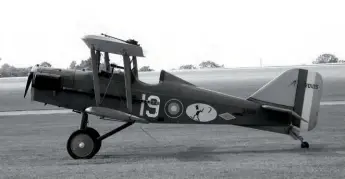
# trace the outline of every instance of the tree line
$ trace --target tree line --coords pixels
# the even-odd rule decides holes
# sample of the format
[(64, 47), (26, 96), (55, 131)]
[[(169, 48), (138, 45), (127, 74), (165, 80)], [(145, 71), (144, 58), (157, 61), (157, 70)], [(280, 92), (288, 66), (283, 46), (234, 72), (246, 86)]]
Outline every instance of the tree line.
[[(13, 66), (6, 63), (1, 66), (0, 71), (0, 77), (18, 77), (27, 76), (30, 71), (32, 67), (22, 68), (18, 68)], [(170, 69), (173, 70), (188, 70), (195, 69), (216, 68), (224, 68), (224, 65), (220, 65), (215, 62), (208, 60), (210, 61), (205, 61), (201, 62), (198, 66), (191, 64), (187, 64), (179, 66), (177, 69)], [(340, 63), (345, 63), (345, 60), (340, 60), (334, 55), (332, 54), (326, 53), (317, 57), (312, 63), (315, 64), (319, 64)], [(78, 64), (76, 61), (72, 61), (68, 68), (68, 69), (87, 70), (91, 70), (92, 66), (91, 58), (87, 58), (89, 59), (83, 60)], [(149, 66), (143, 66), (138, 70), (142, 72), (155, 71)], [(48, 62), (43, 62), (38, 66), (52, 67), (52, 65)], [(100, 67), (100, 68), (105, 70), (105, 64), (101, 62)], [(1, 57), (0, 60), (1, 62)]]
[(323, 54), (319, 56), (316, 60), (311, 63), (315, 64), (319, 64), (334, 63), (345, 63), (345, 60), (339, 60), (336, 56), (332, 54), (326, 53), (327, 54)]
[[(91, 58), (90, 58), (86, 60), (82, 60), (80, 64), (77, 64), (76, 61), (72, 61), (69, 67), (71, 69), (76, 69), (80, 70), (84, 69), (87, 70), (91, 70), (92, 65)], [(220, 65), (212, 61), (204, 61), (199, 64), (199, 68), (224, 68), (224, 65)], [(178, 69), (182, 70), (183, 69), (197, 69), (197, 67), (191, 64), (186, 64), (188, 65), (181, 65)], [(137, 70), (139, 70), (141, 72), (155, 71), (149, 66), (143, 66)], [(101, 62), (100, 67), (101, 69), (105, 69), (105, 64)], [(174, 70), (173, 68), (172, 70)]]
[[(29, 72), (30, 72), (32, 67), (18, 68), (14, 66), (10, 65), (6, 63), (2, 65), (0, 69), (0, 77), (20, 77), (27, 76)], [(39, 66), (52, 67), (52, 65), (50, 63), (46, 62), (42, 62)], [(1, 62), (1, 57), (0, 60)]]
[[(208, 68), (224, 68), (224, 65), (220, 65), (212, 61), (204, 61), (202, 62), (197, 66), (201, 69)], [(187, 65), (182, 65), (177, 69), (182, 70), (193, 69), (197, 69), (197, 67), (195, 65), (191, 64), (185, 64)], [(144, 66), (140, 68), (139, 71), (143, 72), (150, 71), (155, 71), (149, 67), (151, 66)], [(177, 70), (173, 68), (173, 69), (170, 70)]]

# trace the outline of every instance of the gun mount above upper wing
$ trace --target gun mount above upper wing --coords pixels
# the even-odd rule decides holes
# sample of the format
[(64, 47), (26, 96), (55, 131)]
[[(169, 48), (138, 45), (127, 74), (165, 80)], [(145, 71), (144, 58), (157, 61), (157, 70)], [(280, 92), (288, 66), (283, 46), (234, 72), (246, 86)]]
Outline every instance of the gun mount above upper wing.
[[(124, 76), (126, 95), (126, 106), (129, 112), (132, 113), (132, 91), (131, 87), (132, 83), (132, 74), (137, 75), (137, 57), (144, 57), (143, 51), (137, 41), (131, 39), (126, 41), (117, 38), (102, 34), (104, 36), (90, 35), (84, 36), (83, 40), (89, 48), (91, 53), (92, 66), (93, 80), (94, 92), (95, 96), (96, 106), (99, 106), (101, 102), (100, 91), (100, 80), (98, 75), (100, 63), (101, 52), (105, 53), (104, 54), (106, 64), (106, 68), (109, 69), (109, 61), (110, 61), (108, 53), (116, 54), (123, 56), (124, 72)], [(132, 59), (129, 58), (132, 56)]]
[(111, 53), (119, 55), (123, 55), (124, 51), (125, 52), (130, 56), (144, 57), (143, 51), (141, 47), (132, 43), (130, 43), (134, 40), (126, 41), (125, 41), (114, 38), (107, 36), (88, 35), (83, 37), (83, 40), (87, 45), (90, 49), (93, 48), (99, 51)]

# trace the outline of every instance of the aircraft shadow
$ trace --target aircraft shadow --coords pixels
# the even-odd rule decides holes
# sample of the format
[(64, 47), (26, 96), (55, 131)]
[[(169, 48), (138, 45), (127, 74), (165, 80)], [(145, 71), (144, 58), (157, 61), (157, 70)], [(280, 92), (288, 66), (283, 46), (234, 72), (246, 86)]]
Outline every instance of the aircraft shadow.
[[(268, 149), (269, 145), (265, 148), (259, 148), (251, 149), (247, 147), (224, 148), (220, 148), (215, 146), (196, 146), (187, 148), (187, 150), (180, 150), (174, 151), (172, 145), (168, 148), (160, 148), (154, 147), (158, 150), (156, 153), (154, 149), (150, 151), (144, 151), (139, 148), (135, 151), (129, 152), (114, 153), (102, 154), (102, 151), (97, 155), (93, 157), (93, 159), (85, 161), (85, 164), (94, 164), (117, 163), (125, 161), (137, 162), (149, 159), (176, 159), (182, 162), (205, 161), (222, 161), (222, 155), (236, 155), (240, 156), (243, 155), (270, 154), (280, 153), (283, 154), (298, 154), (306, 156), (313, 156), (322, 154), (331, 155), (337, 155), (336, 152), (341, 151), (345, 153), (345, 146), (335, 146), (320, 145), (314, 144), (316, 145), (311, 145), (309, 149), (302, 149), (298, 146), (294, 146), (291, 148), (280, 148)], [(338, 155), (344, 155), (343, 153)]]

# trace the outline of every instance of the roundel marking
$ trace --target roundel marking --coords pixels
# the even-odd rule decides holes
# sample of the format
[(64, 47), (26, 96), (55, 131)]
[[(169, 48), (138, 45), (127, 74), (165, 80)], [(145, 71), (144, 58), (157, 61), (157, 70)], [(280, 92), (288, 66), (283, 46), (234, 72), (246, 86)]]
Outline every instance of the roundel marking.
[(166, 115), (171, 118), (177, 118), (181, 116), (183, 112), (184, 111), (182, 102), (177, 99), (172, 99), (168, 100), (165, 104), (164, 109)]
[(198, 122), (208, 122), (214, 120), (217, 116), (217, 111), (211, 106), (207, 104), (199, 103), (195, 103), (190, 105), (189, 105), (186, 110), (186, 114), (192, 119)]

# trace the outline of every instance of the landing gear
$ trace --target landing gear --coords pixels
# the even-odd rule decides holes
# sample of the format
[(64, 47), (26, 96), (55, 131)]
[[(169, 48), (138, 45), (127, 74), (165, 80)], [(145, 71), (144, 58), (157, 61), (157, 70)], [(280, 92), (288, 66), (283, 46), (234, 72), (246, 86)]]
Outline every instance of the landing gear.
[(309, 146), (308, 142), (305, 141), (301, 143), (301, 148), (309, 148)]
[(87, 128), (88, 118), (88, 114), (84, 113), (83, 113), (81, 122), (80, 129), (72, 133), (67, 142), (67, 150), (69, 155), (74, 159), (89, 159), (91, 158), (98, 153), (100, 149), (102, 144), (102, 140), (103, 140), (120, 131), (132, 125), (135, 122), (128, 122), (117, 128), (101, 136), (100, 135), (94, 128), (88, 127)]
[(303, 137), (298, 134), (297, 130), (293, 127), (291, 127), (289, 131), (290, 136), (296, 140), (297, 140), (297, 139), (301, 141), (301, 148), (309, 148), (309, 143), (303, 140)]
[(301, 148), (309, 148), (309, 143), (303, 140), (303, 137), (302, 137), (298, 135), (298, 138), (301, 142)]
[(91, 137), (95, 139), (95, 141), (96, 139), (98, 144), (96, 146), (96, 152), (94, 153), (98, 153), (99, 149), (100, 150), (102, 143), (102, 141), (97, 140), (100, 136), (100, 134), (94, 129), (90, 127), (86, 127), (85, 129), (87, 133), (89, 133)]
[(99, 150), (101, 146), (101, 141), (99, 141), (95, 138), (93, 133), (89, 130), (85, 129), (81, 130), (78, 130), (72, 133), (70, 137), (67, 142), (67, 150), (70, 156), (75, 159), (89, 159), (93, 157)]

